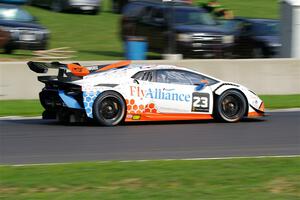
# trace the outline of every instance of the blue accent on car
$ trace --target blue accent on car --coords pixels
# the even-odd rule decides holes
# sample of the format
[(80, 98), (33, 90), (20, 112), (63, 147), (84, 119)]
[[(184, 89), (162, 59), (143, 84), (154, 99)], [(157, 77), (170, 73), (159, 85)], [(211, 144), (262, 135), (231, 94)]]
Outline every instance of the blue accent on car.
[(84, 106), (86, 113), (89, 118), (93, 118), (93, 105), (96, 98), (98, 97), (101, 92), (99, 91), (92, 91), (86, 92), (87, 91), (83, 92), (83, 98)]
[(198, 91), (202, 90), (206, 85), (206, 83), (201, 83), (197, 86), (196, 86), (195, 90)]
[(82, 108), (75, 98), (71, 96), (66, 94), (65, 93), (63, 90), (59, 90), (59, 95), (60, 97), (64, 102), (67, 106), (67, 107), (77, 109), (82, 109)]

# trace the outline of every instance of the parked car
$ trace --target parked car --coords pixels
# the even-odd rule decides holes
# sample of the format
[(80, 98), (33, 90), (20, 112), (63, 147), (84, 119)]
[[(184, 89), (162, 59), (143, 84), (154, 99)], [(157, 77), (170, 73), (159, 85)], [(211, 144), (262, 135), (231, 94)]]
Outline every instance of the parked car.
[(39, 24), (35, 18), (26, 11), (19, 7), (14, 5), (0, 4), (0, 28), (10, 33), (10, 39), (7, 44), (3, 47), (6, 53), (11, 53), (15, 49), (25, 49), (34, 50), (45, 49), (47, 48), (47, 44), (49, 37), (49, 30)]
[(101, 8), (100, 3), (101, 3), (100, 0), (29, 0), (29, 4), (31, 5), (35, 5), (49, 8), (54, 11), (57, 12), (59, 12), (71, 10), (78, 10), (82, 12), (87, 12), (93, 14), (98, 14)]
[[(131, 2), (124, 7), (121, 25), (121, 32), (122, 38), (125, 42), (127, 36), (142, 36), (146, 38), (150, 50), (163, 53), (167, 52), (168, 44), (170, 37), (174, 38), (176, 46), (176, 52), (188, 57), (194, 56), (211, 57), (223, 57), (226, 53), (230, 54), (231, 48), (234, 41), (234, 37), (230, 32), (218, 26), (216, 22), (209, 13), (202, 9), (185, 3), (175, 3), (172, 7), (164, 3), (141, 1), (134, 1), (136, 2)], [(172, 27), (174, 34), (170, 34), (170, 27)], [(174, 11), (174, 18), (170, 17)]]
[(269, 19), (257, 19), (243, 18), (239, 17), (231, 20), (226, 20), (220, 21), (223, 27), (228, 30), (233, 30), (235, 37), (235, 44), (233, 50), (233, 54), (240, 57), (252, 57), (256, 58), (269, 57), (274, 57), (278, 55), (280, 46), (281, 46), (279, 34), (279, 20)]
[(0, 3), (15, 4), (26, 4), (27, 2), (27, 0), (0, 0)]

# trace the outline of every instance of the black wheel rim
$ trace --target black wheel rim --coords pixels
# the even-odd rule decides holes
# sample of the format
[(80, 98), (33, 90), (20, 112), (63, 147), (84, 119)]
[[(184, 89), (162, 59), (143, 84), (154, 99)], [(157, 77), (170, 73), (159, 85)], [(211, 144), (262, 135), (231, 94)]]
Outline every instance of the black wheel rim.
[(108, 97), (104, 99), (103, 99), (100, 106), (100, 112), (103, 119), (108, 120), (112, 120), (117, 118), (121, 115), (122, 111), (121, 105), (119, 100), (113, 97)]
[(239, 97), (235, 95), (228, 95), (226, 96), (225, 96), (222, 102), (221, 106), (222, 112), (226, 117), (230, 119), (234, 119), (240, 116), (242, 109), (242, 104)]

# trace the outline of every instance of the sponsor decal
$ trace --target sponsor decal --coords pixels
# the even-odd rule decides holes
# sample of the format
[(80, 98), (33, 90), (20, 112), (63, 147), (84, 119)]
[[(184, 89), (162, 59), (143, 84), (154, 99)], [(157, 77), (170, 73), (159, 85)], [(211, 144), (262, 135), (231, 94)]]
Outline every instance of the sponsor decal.
[[(146, 104), (147, 105), (141, 104), (137, 104), (134, 99), (126, 99), (127, 111), (128, 115), (127, 116), (128, 118), (132, 118), (134, 114), (151, 113), (156, 113), (158, 112), (156, 107), (154, 103)], [(131, 117), (128, 117), (129, 116)]]
[(191, 95), (189, 94), (181, 93), (177, 92), (174, 90), (165, 89), (155, 88), (142, 89), (138, 86), (130, 86), (130, 95), (135, 97), (146, 98), (155, 99), (166, 100), (175, 101), (190, 102), (191, 100)]
[(194, 92), (192, 98), (192, 112), (209, 112), (209, 102), (210, 104), (209, 94), (207, 93), (202, 93)]
[(141, 115), (133, 115), (132, 119), (135, 120), (140, 120), (141, 119)]

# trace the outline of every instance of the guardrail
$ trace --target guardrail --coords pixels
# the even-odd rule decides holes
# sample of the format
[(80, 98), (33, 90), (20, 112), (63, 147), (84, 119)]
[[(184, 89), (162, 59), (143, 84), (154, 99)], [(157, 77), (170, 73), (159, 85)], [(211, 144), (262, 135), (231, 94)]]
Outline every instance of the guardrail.
[[(259, 94), (300, 94), (300, 60), (296, 59), (248, 59), (234, 60), (213, 59), (209, 60), (183, 60), (177, 61), (157, 60), (135, 61), (132, 63), (161, 64), (175, 65), (189, 68), (215, 77), (227, 81), (240, 83)], [(43, 84), (37, 81), (38, 74), (33, 72), (27, 67), (26, 62), (0, 62), (0, 100), (9, 99), (37, 99), (39, 93), (43, 87)], [(105, 64), (114, 62), (116, 61), (75, 61), (85, 66), (97, 64)], [(57, 73), (54, 69), (48, 72), (53, 75)], [(69, 63), (73, 61), (65, 61), (65, 63)]]

